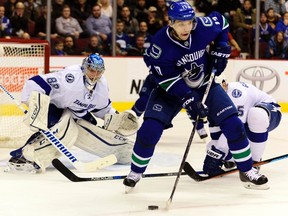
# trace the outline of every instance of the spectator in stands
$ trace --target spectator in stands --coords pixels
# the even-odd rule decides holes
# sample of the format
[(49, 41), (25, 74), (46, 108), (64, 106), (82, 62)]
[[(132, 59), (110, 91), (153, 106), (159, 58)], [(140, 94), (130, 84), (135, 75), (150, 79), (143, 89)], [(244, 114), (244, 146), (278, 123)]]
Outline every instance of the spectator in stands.
[[(47, 5), (43, 4), (41, 7), (41, 13), (40, 17), (36, 20), (35, 25), (35, 35), (41, 39), (46, 39), (46, 30), (47, 12)], [(59, 35), (56, 30), (56, 25), (55, 20), (52, 16), (51, 18), (51, 21), (50, 38), (53, 40), (60, 36)]]
[(146, 49), (145, 49), (144, 45), (145, 39), (143, 35), (142, 34), (138, 34), (136, 37), (135, 44), (135, 46), (133, 46), (127, 49), (127, 56), (143, 56), (145, 52)]
[(139, 29), (138, 34), (142, 34), (144, 37), (144, 48), (146, 48), (150, 47), (151, 42), (152, 40), (152, 36), (147, 32), (148, 30), (148, 26), (146, 22), (145, 21), (141, 21), (139, 24)]
[(284, 33), (284, 37), (287, 42), (288, 40), (288, 12), (285, 12), (283, 15), (283, 19), (282, 17), (276, 25), (276, 29), (275, 27), (276, 32), (282, 32)]
[[(259, 31), (259, 37), (260, 35), (259, 41), (262, 42), (268, 43), (271, 38), (275, 33), (275, 31), (270, 25), (267, 21), (266, 13), (262, 12), (260, 16)], [(253, 32), (253, 36), (255, 42), (255, 33), (256, 29), (254, 27)]]
[(102, 5), (101, 6), (101, 14), (105, 15), (111, 19), (112, 19), (112, 14), (113, 10), (111, 5), (110, 0), (98, 0), (98, 4)]
[(284, 38), (284, 33), (280, 31), (281, 32), (277, 32), (270, 40), (268, 44), (267, 50), (266, 51), (266, 55), (265, 57), (269, 59), (284, 59), (287, 55), (287, 43)]
[(228, 38), (229, 44), (231, 47), (231, 51), (230, 58), (236, 58), (240, 56), (241, 49), (240, 47), (230, 32), (228, 32)]
[(112, 31), (112, 23), (109, 17), (106, 16), (101, 13), (101, 5), (97, 4), (95, 5), (94, 5), (92, 9), (92, 13), (88, 18), (86, 21), (86, 27), (90, 35), (97, 35), (100, 43), (105, 44), (107, 40), (108, 36)]
[(127, 56), (127, 51), (122, 49), (119, 43), (116, 43), (116, 56)]
[(211, 8), (212, 6), (211, 1), (207, 0), (194, 0), (194, 5), (195, 7), (197, 12), (204, 13), (206, 15), (207, 15), (211, 12)]
[(86, 30), (86, 26), (85, 23), (86, 19), (90, 16), (91, 12), (92, 5), (86, 0), (76, 0), (76, 1), (73, 7), (71, 7), (71, 13), (74, 18), (78, 21), (80, 25), (84, 32)]
[(121, 12), (123, 7), (125, 3), (125, 0), (116, 0), (117, 6), (117, 19), (120, 18), (121, 18)]
[(249, 46), (252, 41), (249, 41), (249, 38), (252, 38), (252, 33), (253, 27), (256, 23), (256, 10), (252, 8), (251, 0), (244, 0), (243, 5), (243, 7), (237, 9), (236, 14), (234, 18), (235, 38), (235, 39), (239, 45), (243, 52), (249, 52)]
[(146, 7), (146, 0), (137, 0), (136, 6), (133, 12), (133, 17), (135, 17), (140, 24), (141, 21), (145, 21), (148, 22), (148, 14), (149, 12), (147, 8)]
[[(123, 56), (127, 54), (127, 47), (128, 49), (131, 45), (131, 41), (129, 36), (125, 33), (124, 32), (124, 21), (120, 20), (122, 19), (117, 19), (116, 28), (116, 42), (119, 46), (118, 51), (119, 51), (119, 55)], [(113, 33), (109, 34), (107, 42), (108, 41), (109, 41), (108, 45), (111, 49), (112, 38), (112, 34)]]
[(163, 27), (163, 22), (158, 15), (157, 8), (153, 6), (150, 6), (148, 10), (149, 11), (148, 16), (148, 33), (152, 35), (153, 35), (159, 30)]
[(0, 38), (4, 38), (8, 39), (12, 38), (10, 37), (12, 33), (12, 28), (9, 18), (5, 16), (5, 7), (0, 5)]
[(51, 55), (62, 56), (67, 56), (67, 54), (64, 50), (64, 43), (62, 39), (57, 39), (59, 40), (55, 40), (53, 48), (51, 50)]
[(24, 16), (25, 7), (23, 3), (22, 2), (18, 2), (16, 5), (15, 11), (10, 20), (11, 21), (12, 29), (12, 34), (13, 36), (17, 36), (20, 38), (26, 39), (30, 39), (30, 36), (28, 32), (28, 22), (29, 22), (28, 18)]
[(105, 48), (100, 42), (99, 44), (99, 40), (97, 35), (93, 35), (91, 36), (90, 36), (89, 40), (89, 44), (84, 49), (81, 53), (81, 55), (87, 56), (93, 53), (98, 53), (100, 55), (106, 55), (107, 53), (105, 52)]
[(72, 36), (68, 35), (64, 37), (64, 52), (68, 53), (66, 54), (69, 55), (80, 55), (80, 54), (77, 49), (76, 47), (75, 38)]
[(56, 30), (59, 35), (64, 36), (68, 35), (72, 36), (76, 39), (78, 39), (83, 31), (79, 23), (75, 18), (71, 16), (71, 10), (69, 5), (64, 5), (62, 11), (62, 15), (56, 19)]
[(121, 12), (121, 20), (125, 21), (124, 22), (124, 31), (133, 41), (133, 39), (139, 30), (139, 24), (136, 18), (132, 17), (130, 10), (131, 9), (127, 6), (123, 6)]
[(52, 17), (56, 18), (55, 19), (61, 16), (62, 14), (63, 8), (66, 3), (65, 4), (65, 0), (53, 0), (52, 3)]
[(168, 10), (168, 8), (167, 8), (165, 0), (157, 0), (157, 2), (156, 6), (158, 15), (162, 21), (164, 23), (161, 25), (165, 26), (169, 23)]
[(28, 18), (28, 20), (35, 22), (40, 17), (41, 13), (40, 5), (39, 5), (34, 1), (36, 0), (26, 0), (25, 2), (24, 0), (25, 9), (24, 16)]
[(217, 11), (222, 14), (226, 18), (230, 25), (229, 28), (230, 28), (230, 32), (233, 31), (233, 19), (236, 13), (237, 8), (241, 8), (242, 4), (241, 4), (240, 0), (218, 0), (216, 5), (214, 6), (216, 11)]
[(10, 19), (12, 16), (15, 10), (17, 2), (19, 1), (16, 0), (8, 0), (4, 2), (5, 11), (6, 17)]
[(276, 26), (276, 25), (280, 19), (281, 18), (280, 14), (278, 17), (275, 13), (273, 8), (268, 8), (266, 12), (267, 22), (268, 23), (269, 23), (271, 27), (275, 30)]
[(286, 11), (285, 0), (265, 0), (265, 10), (266, 12), (269, 8), (273, 8), (274, 11), (277, 16), (281, 17)]

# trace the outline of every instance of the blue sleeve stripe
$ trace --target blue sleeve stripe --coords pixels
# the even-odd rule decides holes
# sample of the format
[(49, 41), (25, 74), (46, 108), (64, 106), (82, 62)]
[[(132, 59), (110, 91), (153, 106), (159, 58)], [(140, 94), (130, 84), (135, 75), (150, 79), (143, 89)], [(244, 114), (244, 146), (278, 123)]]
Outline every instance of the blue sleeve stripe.
[(29, 79), (32, 80), (36, 83), (45, 91), (46, 95), (49, 95), (52, 89), (51, 87), (42, 77), (38, 76), (35, 76)]

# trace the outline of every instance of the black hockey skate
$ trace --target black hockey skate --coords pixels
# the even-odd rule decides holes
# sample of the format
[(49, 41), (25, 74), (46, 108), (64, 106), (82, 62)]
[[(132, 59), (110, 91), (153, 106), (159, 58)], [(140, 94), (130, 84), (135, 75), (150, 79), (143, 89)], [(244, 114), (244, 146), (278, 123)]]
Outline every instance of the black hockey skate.
[(132, 191), (135, 186), (140, 180), (142, 176), (142, 173), (136, 173), (132, 171), (128, 174), (128, 176), (123, 180), (123, 184), (127, 187), (125, 189), (125, 193), (130, 193), (128, 192)]
[(260, 174), (257, 169), (253, 168), (252, 169), (246, 172), (239, 172), (240, 179), (243, 183), (245, 188), (250, 189), (254, 189), (265, 190), (269, 189), (269, 187), (266, 183), (268, 182), (268, 178), (264, 175)]

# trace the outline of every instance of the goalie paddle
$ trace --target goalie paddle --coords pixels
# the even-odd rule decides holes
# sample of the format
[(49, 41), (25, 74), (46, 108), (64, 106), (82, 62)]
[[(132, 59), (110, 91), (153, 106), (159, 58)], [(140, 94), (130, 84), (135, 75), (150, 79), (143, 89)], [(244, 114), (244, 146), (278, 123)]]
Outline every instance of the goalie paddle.
[[(98, 177), (80, 177), (76, 175), (70, 170), (58, 159), (54, 159), (52, 162), (53, 166), (62, 174), (68, 179), (73, 182), (74, 182), (96, 181), (113, 180), (123, 179), (127, 177), (127, 175), (110, 176)], [(143, 174), (142, 178), (155, 177), (164, 177), (175, 176), (179, 173), (177, 172), (169, 172), (165, 173), (159, 173), (147, 174)], [(182, 172), (181, 175), (186, 175), (186, 173)]]
[[(211, 179), (224, 176), (238, 171), (240, 171), (236, 168), (226, 171), (222, 171), (224, 172), (213, 176), (201, 176), (200, 173), (195, 171), (191, 165), (187, 162), (185, 162), (184, 167), (185, 168), (183, 168), (187, 175), (197, 182), (200, 182)], [(253, 167), (258, 166), (264, 165), (269, 163), (288, 158), (288, 154), (286, 154), (284, 155), (278, 156), (273, 158), (267, 159), (263, 161), (257, 162), (253, 164)]]

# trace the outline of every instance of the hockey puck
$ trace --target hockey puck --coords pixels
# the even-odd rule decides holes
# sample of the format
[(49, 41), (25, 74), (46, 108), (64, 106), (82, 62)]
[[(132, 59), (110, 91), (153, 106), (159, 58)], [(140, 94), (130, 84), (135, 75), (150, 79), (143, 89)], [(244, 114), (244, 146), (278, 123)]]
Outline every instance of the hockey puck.
[(158, 210), (159, 208), (159, 206), (155, 205), (149, 205), (148, 208), (148, 210)]

